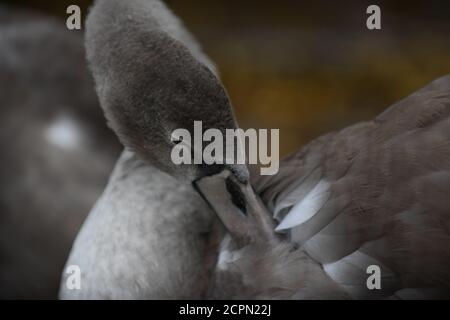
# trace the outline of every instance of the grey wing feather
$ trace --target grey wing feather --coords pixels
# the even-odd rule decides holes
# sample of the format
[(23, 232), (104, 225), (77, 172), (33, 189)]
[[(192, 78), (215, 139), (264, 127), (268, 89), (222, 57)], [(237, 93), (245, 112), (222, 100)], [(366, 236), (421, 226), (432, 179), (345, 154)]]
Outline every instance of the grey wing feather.
[[(443, 77), (395, 104), (372, 121), (358, 124), (319, 138), (283, 162), (278, 175), (255, 178), (255, 187), (264, 201), (274, 212), (275, 217), (282, 220), (297, 218), (299, 223), (291, 222), (288, 232), (292, 240), (300, 245), (315, 260), (322, 264), (330, 277), (346, 288), (351, 295), (358, 298), (389, 296), (400, 290), (408, 288), (414, 292), (433, 288), (431, 297), (445, 297), (450, 281), (450, 251), (447, 245), (450, 239), (450, 208), (448, 204), (450, 183), (450, 77)], [(366, 269), (371, 263), (381, 266), (383, 285), (381, 291), (368, 290), (365, 282), (367, 278)], [(326, 198), (310, 195), (311, 190), (322, 181), (328, 182), (330, 196)], [(403, 290), (397, 297), (415, 296)], [(315, 212), (308, 212), (309, 208), (314, 208)], [(296, 213), (295, 208), (304, 208)], [(321, 203), (307, 203), (320, 200)]]

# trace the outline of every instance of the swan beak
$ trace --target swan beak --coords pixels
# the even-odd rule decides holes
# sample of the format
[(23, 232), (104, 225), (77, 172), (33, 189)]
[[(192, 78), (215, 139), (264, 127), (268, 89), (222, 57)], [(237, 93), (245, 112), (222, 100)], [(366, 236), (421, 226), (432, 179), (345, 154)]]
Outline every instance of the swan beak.
[(228, 231), (233, 238), (239, 245), (243, 246), (253, 242), (274, 241), (278, 241), (280, 236), (274, 232), (275, 223), (270, 213), (256, 194), (250, 184), (241, 182), (228, 170), (224, 170), (216, 175), (207, 176), (194, 182), (196, 189), (213, 209)]

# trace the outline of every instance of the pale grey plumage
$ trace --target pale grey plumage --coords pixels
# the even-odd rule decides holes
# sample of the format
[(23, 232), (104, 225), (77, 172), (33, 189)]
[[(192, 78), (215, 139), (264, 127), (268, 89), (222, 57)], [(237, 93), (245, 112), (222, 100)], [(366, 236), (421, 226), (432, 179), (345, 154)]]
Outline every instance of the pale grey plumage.
[(78, 265), (82, 271), (82, 290), (68, 290), (65, 285), (68, 274), (63, 276), (60, 298), (67, 299), (197, 299), (205, 297), (211, 278), (211, 272), (216, 258), (214, 252), (220, 231), (210, 210), (189, 183), (181, 183), (169, 175), (140, 161), (132, 152), (124, 151), (117, 163), (106, 189), (90, 213), (77, 238), (67, 265)]

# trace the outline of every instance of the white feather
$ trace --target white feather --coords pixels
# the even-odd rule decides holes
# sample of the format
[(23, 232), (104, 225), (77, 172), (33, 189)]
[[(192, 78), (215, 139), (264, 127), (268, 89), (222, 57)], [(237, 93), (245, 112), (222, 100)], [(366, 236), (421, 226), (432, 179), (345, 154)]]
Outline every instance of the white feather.
[[(335, 262), (322, 265), (324, 270), (328, 276), (342, 287), (353, 297), (359, 299), (363, 299), (386, 296), (396, 291), (400, 284), (398, 279), (392, 271), (378, 260), (361, 251), (356, 251)], [(369, 276), (367, 269), (371, 264), (379, 267), (381, 271), (381, 288), (378, 290), (369, 290), (366, 282)]]
[(286, 230), (299, 225), (307, 221), (317, 213), (321, 209), (323, 205), (329, 197), (330, 193), (329, 188), (330, 184), (324, 180), (320, 180), (316, 185), (302, 200), (295, 205), (277, 227), (275, 230), (278, 231)]

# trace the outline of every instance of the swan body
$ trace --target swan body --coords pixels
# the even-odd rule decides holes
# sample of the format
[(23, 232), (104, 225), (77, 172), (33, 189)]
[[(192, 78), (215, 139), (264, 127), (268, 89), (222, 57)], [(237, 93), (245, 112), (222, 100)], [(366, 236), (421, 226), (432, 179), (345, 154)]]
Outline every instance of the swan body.
[[(214, 260), (214, 243), (220, 232), (214, 232), (216, 219), (206, 204), (194, 190), (190, 184), (181, 183), (169, 175), (140, 161), (131, 151), (124, 151), (118, 161), (106, 189), (90, 213), (75, 242), (67, 265), (78, 265), (82, 274), (82, 290), (68, 290), (64, 278), (61, 284), (61, 298), (66, 299), (181, 299), (204, 298), (210, 279)], [(209, 262), (203, 258), (208, 255), (212, 256)]]
[[(180, 37), (180, 24), (160, 2), (155, 0), (106, 1), (97, 0), (87, 23), (86, 46), (100, 101), (109, 123), (127, 150), (122, 155), (103, 195), (92, 210), (75, 243), (68, 264), (79, 265), (87, 283), (80, 291), (67, 290), (62, 277), (61, 298), (261, 298), (320, 299), (446, 297), (449, 284), (448, 216), (447, 201), (449, 158), (449, 78), (442, 78), (391, 107), (377, 118), (319, 138), (282, 162), (279, 173), (273, 176), (252, 176), (252, 187), (246, 166), (221, 164), (173, 166), (168, 157), (174, 144), (171, 138), (172, 130), (180, 127), (192, 131), (193, 121), (202, 120), (205, 128), (217, 128), (222, 131), (237, 127), (228, 97), (208, 59), (201, 52), (191, 36)], [(375, 265), (381, 269), (381, 289), (371, 290), (367, 285), (367, 269)], [(165, 24), (175, 23), (176, 29)]]

